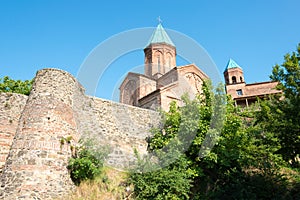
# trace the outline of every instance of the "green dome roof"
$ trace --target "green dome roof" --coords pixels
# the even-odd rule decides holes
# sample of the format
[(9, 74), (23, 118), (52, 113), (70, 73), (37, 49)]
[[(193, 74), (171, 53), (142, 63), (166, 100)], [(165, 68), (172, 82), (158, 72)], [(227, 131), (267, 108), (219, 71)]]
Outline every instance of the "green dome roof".
[(173, 43), (168, 35), (162, 26), (161, 23), (159, 23), (156, 29), (153, 33), (147, 45), (148, 46), (152, 44), (161, 43), (163, 43), (168, 44), (175, 47), (174, 43)]

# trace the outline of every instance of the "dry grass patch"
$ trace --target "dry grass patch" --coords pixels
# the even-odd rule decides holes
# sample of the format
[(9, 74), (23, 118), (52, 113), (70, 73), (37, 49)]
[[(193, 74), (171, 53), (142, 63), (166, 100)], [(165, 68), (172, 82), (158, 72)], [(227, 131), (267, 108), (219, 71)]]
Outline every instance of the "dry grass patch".
[[(69, 197), (64, 199), (71, 200), (111, 200), (126, 199), (130, 199), (130, 192), (128, 191), (128, 187), (125, 181), (126, 181), (128, 174), (125, 172), (119, 171), (113, 168), (105, 167), (103, 171), (103, 175), (99, 177), (94, 180), (85, 181), (80, 184), (76, 189)], [(132, 188), (129, 190), (132, 191)]]

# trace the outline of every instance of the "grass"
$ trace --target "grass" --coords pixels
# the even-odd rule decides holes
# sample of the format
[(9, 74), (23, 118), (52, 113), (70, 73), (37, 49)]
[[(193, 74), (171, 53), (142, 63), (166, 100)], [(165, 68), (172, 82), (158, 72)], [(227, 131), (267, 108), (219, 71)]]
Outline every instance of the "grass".
[[(128, 187), (125, 181), (128, 176), (126, 172), (119, 171), (113, 168), (105, 167), (102, 176), (98, 177), (94, 180), (89, 180), (81, 183), (72, 194), (68, 197), (63, 199), (68, 200), (113, 200), (130, 199), (130, 192), (132, 188)], [(125, 190), (130, 188), (130, 191)]]
[(287, 179), (292, 186), (296, 184), (300, 185), (300, 169), (293, 169), (285, 167), (282, 167), (280, 172), (286, 179), (287, 177)]
[[(128, 186), (126, 182), (128, 176), (128, 172), (119, 171), (115, 169), (108, 167), (104, 167), (103, 171), (103, 175), (98, 177), (94, 180), (84, 181), (76, 188), (72, 194), (67, 197), (64, 197), (63, 200), (123, 200), (121, 199), (129, 200), (133, 200), (134, 198), (132, 193), (133, 189), (132, 185)], [(280, 174), (287, 179), (286, 186), (287, 191), (286, 196), (287, 196), (293, 199), (300, 199), (300, 175), (299, 170), (288, 168), (283, 166), (280, 170)]]

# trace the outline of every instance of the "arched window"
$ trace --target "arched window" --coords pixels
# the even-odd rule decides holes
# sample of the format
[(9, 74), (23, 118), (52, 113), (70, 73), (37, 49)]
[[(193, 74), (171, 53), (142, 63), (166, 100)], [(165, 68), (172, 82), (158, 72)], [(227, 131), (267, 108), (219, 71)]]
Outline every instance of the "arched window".
[(171, 60), (172, 62), (172, 54), (171, 53), (167, 53), (167, 63), (166, 63), (168, 68), (170, 69), (172, 65)]
[(232, 76), (232, 83), (235, 84), (236, 84), (237, 81), (235, 76)]
[(243, 82), (243, 77), (240, 77), (240, 82)]
[(156, 60), (153, 60), (154, 66), (152, 66), (156, 68), (155, 69), (154, 68), (152, 72), (153, 74), (153, 75), (157, 73), (162, 73), (163, 71), (162, 65), (163, 63), (163, 56), (161, 52), (160, 51), (156, 51), (154, 55), (154, 59)]
[(158, 69), (158, 73), (161, 73), (161, 70), (160, 61), (161, 63), (160, 59), (160, 55), (158, 55), (157, 60)]

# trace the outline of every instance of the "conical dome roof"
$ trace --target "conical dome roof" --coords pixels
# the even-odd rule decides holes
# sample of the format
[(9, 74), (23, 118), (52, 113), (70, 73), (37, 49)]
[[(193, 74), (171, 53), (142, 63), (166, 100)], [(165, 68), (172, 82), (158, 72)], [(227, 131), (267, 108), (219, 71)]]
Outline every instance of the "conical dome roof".
[(238, 68), (242, 69), (234, 60), (230, 58), (226, 67), (225, 70), (226, 71), (229, 69)]
[(163, 43), (170, 45), (175, 47), (175, 45), (170, 38), (166, 32), (161, 24), (162, 23), (159, 23), (156, 29), (153, 33), (147, 45), (148, 46), (152, 44)]

